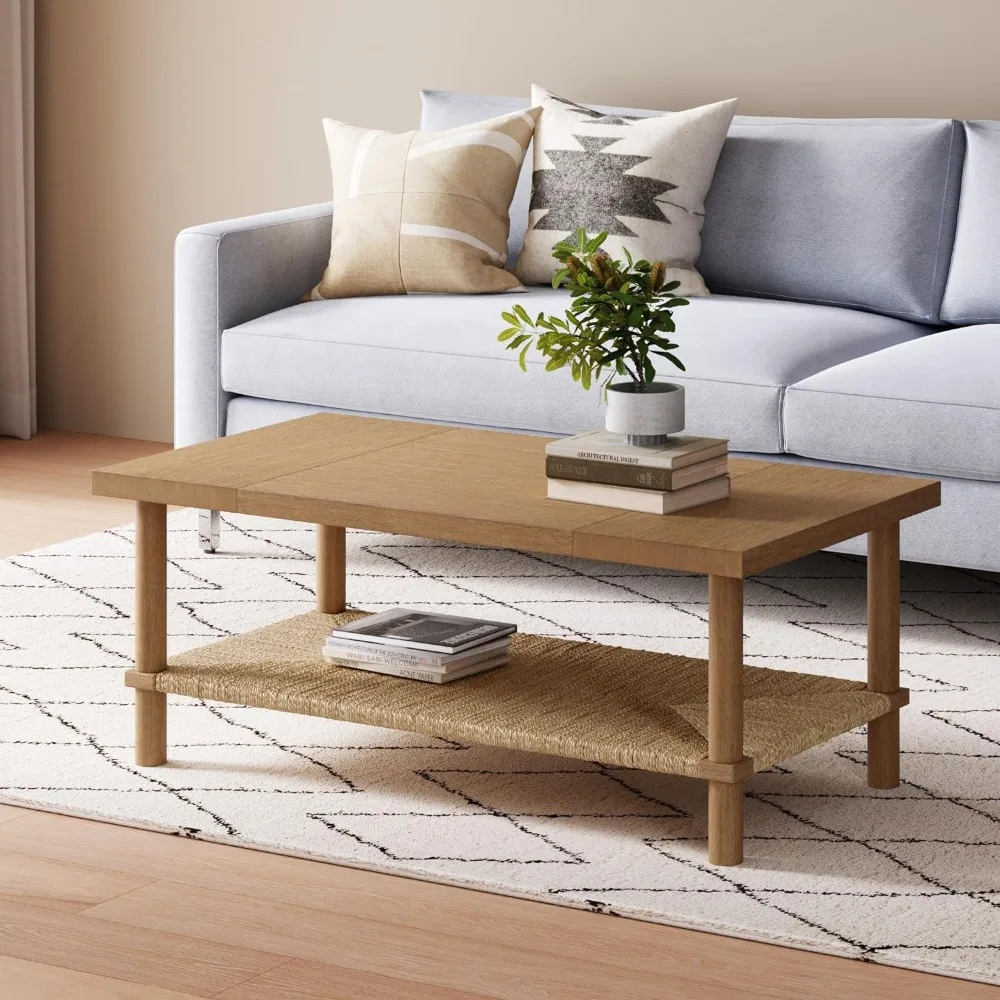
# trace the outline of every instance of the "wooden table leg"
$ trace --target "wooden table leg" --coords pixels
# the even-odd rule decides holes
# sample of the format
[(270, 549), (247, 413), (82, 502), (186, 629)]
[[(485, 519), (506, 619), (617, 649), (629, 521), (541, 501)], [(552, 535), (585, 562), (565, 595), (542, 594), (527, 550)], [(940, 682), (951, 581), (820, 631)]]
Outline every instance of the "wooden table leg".
[(346, 607), (346, 532), (344, 528), (330, 525), (318, 524), (316, 528), (316, 604), (318, 612), (334, 614), (344, 611)]
[[(708, 754), (711, 762), (736, 763), (743, 759), (743, 580), (713, 575), (709, 579)], [(743, 861), (743, 783), (709, 780), (708, 817), (709, 862), (718, 865), (736, 865)]]
[[(135, 617), (136, 623), (135, 670), (140, 673), (157, 673), (166, 667), (166, 583), (167, 559), (166, 505), (138, 501), (136, 521), (136, 597)], [(157, 766), (166, 763), (166, 695), (158, 691), (136, 689), (135, 730), (135, 761), (138, 766)]]
[[(869, 532), (867, 564), (868, 636), (868, 689), (877, 692), (894, 692), (899, 689), (900, 673), (900, 607), (899, 522), (893, 522)], [(867, 774), (869, 787), (885, 789), (899, 787), (899, 772), (900, 722), (898, 709), (870, 722), (868, 726), (868, 757)]]

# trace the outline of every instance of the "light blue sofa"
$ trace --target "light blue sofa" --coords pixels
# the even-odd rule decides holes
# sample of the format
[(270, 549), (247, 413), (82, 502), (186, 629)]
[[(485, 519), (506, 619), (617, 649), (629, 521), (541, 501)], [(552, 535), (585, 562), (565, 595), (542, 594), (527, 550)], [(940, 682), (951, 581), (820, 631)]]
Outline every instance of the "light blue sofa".
[[(903, 558), (1000, 572), (1000, 123), (939, 120), (808, 120), (741, 117), (734, 121), (708, 200), (700, 268), (714, 294), (679, 311), (677, 339), (688, 371), (683, 375), (688, 409), (688, 430), (729, 438), (734, 452), (777, 460), (937, 476), (943, 482), (943, 507), (903, 522)], [(531, 311), (563, 308), (566, 293), (538, 287), (509, 295), (379, 297), (300, 303), (299, 298), (321, 275), (329, 250), (331, 207), (323, 204), (192, 228), (180, 233), (176, 245), (176, 445), (180, 446), (323, 410), (562, 434), (601, 425), (597, 397), (534, 363), (526, 376), (496, 340), (500, 310), (519, 300)], [(422, 126), (443, 129), (528, 105), (524, 99), (424, 92)], [(527, 163), (511, 209), (510, 261), (515, 262), (526, 226), (530, 173)], [(839, 548), (863, 553), (863, 538)], [(602, 109), (641, 117), (656, 111)]]

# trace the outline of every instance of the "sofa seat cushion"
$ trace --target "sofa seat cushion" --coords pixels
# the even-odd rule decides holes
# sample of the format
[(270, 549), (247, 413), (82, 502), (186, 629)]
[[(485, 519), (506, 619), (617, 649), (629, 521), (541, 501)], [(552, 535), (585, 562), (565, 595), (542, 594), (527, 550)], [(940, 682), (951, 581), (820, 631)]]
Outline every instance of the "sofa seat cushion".
[[(597, 390), (586, 392), (565, 373), (545, 373), (542, 357), (533, 351), (524, 375), (513, 353), (495, 339), (504, 325), (499, 313), (520, 301), (530, 313), (563, 311), (570, 301), (566, 292), (535, 288), (504, 296), (389, 296), (301, 303), (224, 331), (221, 349), (222, 385), (226, 391), (242, 395), (381, 414), (561, 434), (576, 433), (603, 424)], [(926, 328), (882, 316), (832, 307), (716, 295), (677, 310), (679, 353), (688, 368), (683, 374), (664, 361), (659, 377), (686, 385), (687, 428), (698, 433), (730, 437), (733, 449), (776, 453), (782, 450), (780, 410), (784, 387), (831, 366), (920, 336)]]
[(788, 387), (784, 416), (786, 451), (800, 456), (918, 473), (994, 481), (1000, 480), (1000, 325), (982, 325), (939, 332), (843, 363)]

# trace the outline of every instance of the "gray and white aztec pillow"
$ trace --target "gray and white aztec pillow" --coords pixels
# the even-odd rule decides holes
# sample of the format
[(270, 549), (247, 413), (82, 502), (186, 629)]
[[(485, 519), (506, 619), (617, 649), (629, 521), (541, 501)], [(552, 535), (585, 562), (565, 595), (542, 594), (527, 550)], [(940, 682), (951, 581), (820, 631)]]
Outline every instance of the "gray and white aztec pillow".
[(684, 111), (647, 118), (605, 114), (567, 101), (533, 84), (532, 104), (542, 108), (534, 134), (534, 156), (529, 221), (516, 273), (524, 284), (548, 284), (559, 265), (551, 257), (552, 246), (582, 226), (592, 235), (603, 230), (610, 234), (604, 248), (618, 258), (626, 247), (636, 259), (665, 262), (668, 281), (680, 280), (679, 295), (704, 296), (709, 293), (695, 265), (700, 253), (705, 200), (738, 101), (732, 99)]

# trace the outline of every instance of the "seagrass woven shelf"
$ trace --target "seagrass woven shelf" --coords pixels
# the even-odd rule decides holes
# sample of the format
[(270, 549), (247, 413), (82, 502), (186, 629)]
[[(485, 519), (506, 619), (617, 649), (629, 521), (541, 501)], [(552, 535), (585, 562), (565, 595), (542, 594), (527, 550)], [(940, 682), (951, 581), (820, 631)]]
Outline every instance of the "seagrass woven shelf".
[[(130, 671), (129, 683), (166, 693), (373, 725), (472, 743), (597, 761), (605, 764), (699, 777), (707, 777), (707, 662), (700, 659), (523, 634), (513, 636), (509, 666), (439, 686), (326, 664), (318, 651), (331, 628), (362, 616), (351, 611), (338, 615), (306, 614), (173, 657), (164, 671), (138, 678)], [(900, 707), (906, 692), (887, 695), (868, 691), (862, 682), (747, 666), (744, 670), (744, 753), (756, 772)]]

